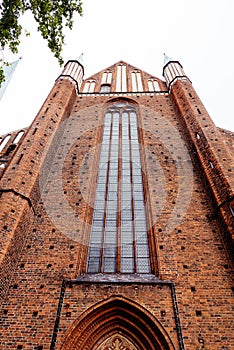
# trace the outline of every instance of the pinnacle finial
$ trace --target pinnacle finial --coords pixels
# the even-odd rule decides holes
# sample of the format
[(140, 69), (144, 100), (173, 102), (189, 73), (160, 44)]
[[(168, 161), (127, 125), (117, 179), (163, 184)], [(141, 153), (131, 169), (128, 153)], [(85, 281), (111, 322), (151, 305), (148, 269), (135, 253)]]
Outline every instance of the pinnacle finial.
[(167, 57), (166, 53), (164, 53), (164, 66), (169, 62), (173, 60), (168, 56)]
[(77, 60), (83, 67), (83, 53), (81, 53), (81, 54), (77, 59)]

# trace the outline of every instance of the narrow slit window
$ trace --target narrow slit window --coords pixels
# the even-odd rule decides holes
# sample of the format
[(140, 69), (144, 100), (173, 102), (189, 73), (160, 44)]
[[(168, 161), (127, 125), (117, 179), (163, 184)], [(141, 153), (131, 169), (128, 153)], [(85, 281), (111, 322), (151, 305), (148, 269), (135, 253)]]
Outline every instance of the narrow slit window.
[(211, 169), (214, 169), (214, 166), (212, 162), (210, 160), (209, 164)]
[(150, 269), (147, 227), (144, 200), (142, 175), (141, 171), (140, 148), (138, 136), (137, 115), (137, 111), (133, 105), (121, 102), (110, 106), (105, 114), (103, 136), (101, 147), (94, 210), (90, 239), (87, 269), (88, 273), (150, 273)]

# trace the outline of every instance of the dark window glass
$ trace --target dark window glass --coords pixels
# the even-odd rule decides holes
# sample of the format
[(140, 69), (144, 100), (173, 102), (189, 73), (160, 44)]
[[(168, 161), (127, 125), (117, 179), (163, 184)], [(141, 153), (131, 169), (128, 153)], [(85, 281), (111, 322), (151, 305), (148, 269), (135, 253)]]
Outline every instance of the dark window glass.
[(110, 91), (110, 84), (103, 84), (102, 83), (100, 92), (103, 93), (109, 93)]

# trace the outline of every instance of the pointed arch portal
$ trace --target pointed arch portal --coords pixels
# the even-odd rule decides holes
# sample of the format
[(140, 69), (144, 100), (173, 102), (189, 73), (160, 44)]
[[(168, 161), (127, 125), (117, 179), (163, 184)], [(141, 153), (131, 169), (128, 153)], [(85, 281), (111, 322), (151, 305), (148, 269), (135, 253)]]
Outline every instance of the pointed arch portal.
[(169, 336), (158, 320), (149, 312), (141, 306), (130, 300), (117, 296), (96, 304), (84, 313), (76, 320), (68, 330), (60, 350), (150, 350), (173, 350), (175, 349)]

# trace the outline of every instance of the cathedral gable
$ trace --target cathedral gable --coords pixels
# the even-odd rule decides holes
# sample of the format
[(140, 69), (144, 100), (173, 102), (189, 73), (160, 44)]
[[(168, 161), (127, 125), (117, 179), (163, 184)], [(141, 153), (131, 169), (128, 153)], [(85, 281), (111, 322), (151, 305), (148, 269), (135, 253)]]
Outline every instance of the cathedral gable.
[(160, 92), (168, 90), (165, 83), (160, 79), (149, 74), (123, 61), (120, 61), (115, 64), (84, 80), (81, 89), (81, 93), (113, 93), (146, 92)]

